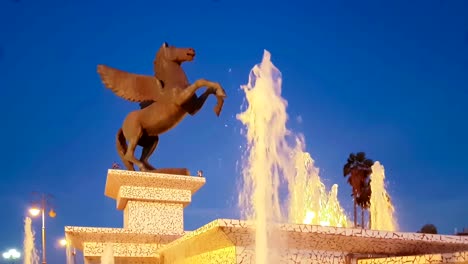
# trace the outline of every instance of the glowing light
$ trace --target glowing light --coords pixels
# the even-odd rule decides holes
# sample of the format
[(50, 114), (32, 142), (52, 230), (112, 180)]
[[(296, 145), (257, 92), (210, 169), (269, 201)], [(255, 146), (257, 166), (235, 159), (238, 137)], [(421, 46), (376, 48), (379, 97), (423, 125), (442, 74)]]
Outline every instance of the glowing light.
[(56, 213), (52, 208), (49, 212), (49, 217), (54, 218), (56, 217)]
[(306, 215), (303, 222), (305, 224), (311, 224), (313, 220), (315, 217), (316, 213), (312, 211), (308, 211), (307, 210)]
[(34, 208), (29, 209), (29, 213), (33, 216), (37, 216), (41, 213), (41, 209), (37, 208), (34, 207)]
[(67, 246), (68, 243), (66, 239), (60, 239), (59, 242), (60, 246), (64, 247)]
[(2, 255), (4, 259), (19, 259), (21, 257), (21, 253), (15, 249), (12, 249), (8, 250), (9, 251), (3, 253)]

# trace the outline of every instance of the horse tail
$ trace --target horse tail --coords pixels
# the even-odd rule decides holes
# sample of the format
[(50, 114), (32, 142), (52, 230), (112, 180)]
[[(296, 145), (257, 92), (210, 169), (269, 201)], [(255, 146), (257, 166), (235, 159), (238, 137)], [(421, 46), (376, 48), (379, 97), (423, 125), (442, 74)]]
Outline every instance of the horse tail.
[(130, 170), (134, 170), (133, 164), (126, 160), (125, 155), (127, 151), (127, 145), (125, 136), (124, 136), (122, 128), (120, 128), (116, 136), (116, 145), (117, 151), (122, 161), (129, 171)]

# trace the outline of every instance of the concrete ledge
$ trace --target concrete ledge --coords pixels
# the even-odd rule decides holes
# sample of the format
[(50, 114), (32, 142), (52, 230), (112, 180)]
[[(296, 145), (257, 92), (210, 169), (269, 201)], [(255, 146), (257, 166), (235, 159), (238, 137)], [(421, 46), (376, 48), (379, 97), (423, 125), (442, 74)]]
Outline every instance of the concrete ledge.
[(204, 185), (206, 181), (204, 177), (189, 176), (181, 175), (164, 174), (147, 172), (120, 170), (109, 169), (105, 189), (105, 195), (113, 199), (118, 199), (118, 195), (121, 187), (125, 186), (169, 189), (186, 190), (190, 191), (192, 195)]

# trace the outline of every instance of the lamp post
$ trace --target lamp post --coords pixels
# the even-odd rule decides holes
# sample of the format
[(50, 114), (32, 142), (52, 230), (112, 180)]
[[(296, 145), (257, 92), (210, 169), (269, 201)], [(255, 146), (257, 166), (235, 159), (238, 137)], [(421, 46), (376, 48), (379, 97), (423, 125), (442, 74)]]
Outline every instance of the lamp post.
[(10, 249), (2, 254), (2, 255), (5, 260), (10, 260), (12, 264), (13, 263), (18, 259), (21, 257), (21, 253), (15, 249)]
[[(29, 209), (29, 213), (33, 216), (38, 216), (40, 213), (42, 217), (42, 264), (46, 264), (47, 263), (46, 258), (46, 236), (45, 215), (45, 210), (46, 212), (48, 206), (50, 205), (49, 202), (52, 197), (51, 195), (45, 194), (41, 194), (41, 198), (39, 204), (39, 206), (35, 206)], [(53, 218), (57, 215), (56, 214), (54, 210), (50, 208), (49, 215), (52, 219)]]

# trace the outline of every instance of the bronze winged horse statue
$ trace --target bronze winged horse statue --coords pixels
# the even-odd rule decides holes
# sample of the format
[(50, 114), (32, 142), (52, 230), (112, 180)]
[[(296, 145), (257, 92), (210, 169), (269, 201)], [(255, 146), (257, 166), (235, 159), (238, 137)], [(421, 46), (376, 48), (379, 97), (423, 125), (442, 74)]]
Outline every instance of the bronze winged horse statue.
[[(98, 65), (97, 70), (105, 86), (110, 89), (117, 95), (127, 100), (140, 103), (141, 109), (131, 112), (127, 116), (117, 134), (116, 139), (118, 153), (127, 169), (134, 171), (134, 164), (142, 171), (155, 171), (156, 169), (147, 162), (157, 146), (159, 141), (159, 135), (175, 127), (187, 114), (194, 115), (200, 110), (210, 94), (216, 95), (218, 102), (214, 109), (216, 116), (220, 115), (226, 94), (220, 84), (203, 79), (196, 80), (193, 84), (189, 83), (185, 73), (181, 66), (182, 62), (191, 61), (195, 58), (195, 51), (191, 48), (178, 48), (164, 43), (157, 52), (154, 64), (155, 77), (130, 73), (103, 65)], [(137, 145), (143, 147), (140, 159), (136, 158), (134, 154)], [(208, 87), (202, 95), (197, 96), (196, 91), (203, 87)]]

